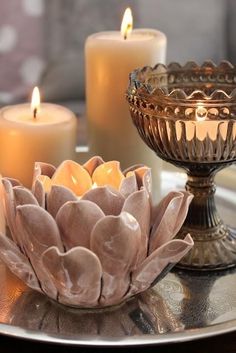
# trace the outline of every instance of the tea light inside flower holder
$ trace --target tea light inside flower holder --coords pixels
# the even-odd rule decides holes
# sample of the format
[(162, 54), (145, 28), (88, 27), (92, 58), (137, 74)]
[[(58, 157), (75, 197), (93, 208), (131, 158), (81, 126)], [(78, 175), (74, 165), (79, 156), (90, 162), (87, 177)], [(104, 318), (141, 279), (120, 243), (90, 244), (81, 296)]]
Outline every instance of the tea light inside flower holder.
[(179, 265), (185, 268), (203, 270), (228, 268), (236, 265), (236, 232), (225, 225), (217, 211), (214, 197), (215, 191), (214, 176), (220, 170), (236, 162), (236, 67), (225, 61), (218, 66), (209, 61), (200, 66), (193, 62), (189, 62), (184, 67), (174, 62), (167, 67), (161, 64), (157, 64), (154, 68), (146, 67), (134, 71), (130, 76), (130, 83), (127, 96), (129, 102), (131, 115), (140, 135), (145, 142), (162, 159), (186, 170), (188, 177), (186, 189), (194, 195), (186, 220), (178, 235), (181, 239), (187, 232), (192, 235), (195, 245), (182, 260)]

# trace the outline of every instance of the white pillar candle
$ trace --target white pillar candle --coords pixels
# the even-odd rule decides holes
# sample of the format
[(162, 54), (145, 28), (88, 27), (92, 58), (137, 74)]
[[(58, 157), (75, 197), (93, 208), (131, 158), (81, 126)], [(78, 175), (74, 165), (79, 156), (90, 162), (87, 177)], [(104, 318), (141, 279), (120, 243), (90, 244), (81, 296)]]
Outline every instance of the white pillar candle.
[(45, 162), (57, 165), (66, 159), (70, 159), (74, 158), (77, 134), (77, 121), (75, 115), (65, 107), (53, 104), (45, 103), (36, 106), (31, 109), (30, 104), (22, 104), (6, 107), (0, 110), (0, 173), (4, 176), (18, 179), (25, 185), (30, 187), (32, 182), (33, 168), (35, 161)]
[(126, 35), (126, 40), (124, 34), (117, 31), (103, 32), (94, 34), (88, 37), (85, 46), (86, 72), (86, 85), (87, 117), (89, 125), (89, 146), (91, 155), (97, 154), (102, 156), (106, 160), (119, 160), (123, 169), (133, 164), (144, 163), (152, 168), (154, 184), (159, 182), (158, 177), (161, 162), (140, 138), (135, 127), (133, 126), (125, 96), (125, 93), (128, 86), (129, 73), (136, 68), (148, 65), (152, 66), (159, 62), (165, 63), (166, 51), (166, 36), (162, 33), (156, 30), (150, 29), (137, 29)]

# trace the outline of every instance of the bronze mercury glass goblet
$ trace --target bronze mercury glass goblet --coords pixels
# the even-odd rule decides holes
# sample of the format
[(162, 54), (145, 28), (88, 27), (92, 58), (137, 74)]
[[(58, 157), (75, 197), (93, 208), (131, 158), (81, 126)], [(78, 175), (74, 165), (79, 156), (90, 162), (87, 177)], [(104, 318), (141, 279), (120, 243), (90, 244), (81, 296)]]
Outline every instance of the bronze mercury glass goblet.
[(127, 93), (131, 116), (140, 135), (146, 144), (162, 159), (186, 170), (188, 178), (185, 188), (194, 195), (185, 223), (177, 236), (182, 238), (186, 233), (190, 233), (194, 240), (195, 244), (193, 248), (178, 265), (187, 269), (210, 270), (229, 268), (236, 265), (236, 232), (225, 225), (217, 211), (214, 198), (215, 190), (214, 177), (218, 171), (236, 162), (236, 67), (228, 62), (224, 61), (217, 66), (210, 61), (206, 61), (200, 66), (193, 62), (188, 62), (184, 67), (175, 62), (167, 66), (158, 63), (154, 68), (146, 67), (133, 71), (130, 75), (130, 82)]

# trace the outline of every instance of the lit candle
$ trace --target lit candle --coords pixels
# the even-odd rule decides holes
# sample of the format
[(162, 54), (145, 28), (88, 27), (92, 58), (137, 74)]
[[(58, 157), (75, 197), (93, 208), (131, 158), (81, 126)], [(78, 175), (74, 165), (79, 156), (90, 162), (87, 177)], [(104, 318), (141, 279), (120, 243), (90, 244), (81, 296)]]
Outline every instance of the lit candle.
[[(219, 131), (224, 141), (226, 138), (228, 125), (228, 121), (222, 120), (219, 127), (219, 122), (215, 120), (208, 120), (207, 117), (208, 112), (206, 108), (203, 103), (199, 102), (196, 105), (194, 116), (196, 120), (185, 121), (186, 135), (187, 141), (191, 141), (196, 138), (201, 141), (205, 140), (208, 136), (212, 141), (216, 140)], [(176, 129), (177, 139), (180, 140), (181, 136), (182, 129), (180, 121), (176, 121)]]
[(69, 110), (64, 107), (58, 105), (46, 103), (40, 103), (39, 89), (35, 88), (32, 96), (32, 100), (31, 104), (22, 104), (6, 107), (0, 110), (0, 171), (2, 175), (18, 179), (25, 185), (31, 187), (33, 168), (35, 161), (45, 162), (57, 165), (64, 160), (73, 158), (76, 144), (76, 139), (77, 121), (75, 115)]
[[(128, 85), (129, 73), (136, 68), (146, 65), (152, 66), (159, 62), (165, 62), (166, 50), (166, 36), (162, 33), (156, 30), (150, 29), (142, 29), (132, 30), (132, 16), (129, 8), (125, 13), (120, 31), (110, 31), (97, 33), (88, 37), (85, 47), (86, 67), (86, 84), (87, 116), (89, 124), (89, 145), (91, 155), (98, 154), (102, 156), (105, 160), (120, 160), (122, 168), (138, 163), (144, 163), (152, 168), (154, 184), (158, 182), (158, 176), (160, 169), (155, 155), (144, 143), (141, 139), (132, 123), (127, 103), (125, 97), (125, 92)], [(157, 191), (157, 186), (153, 186)]]

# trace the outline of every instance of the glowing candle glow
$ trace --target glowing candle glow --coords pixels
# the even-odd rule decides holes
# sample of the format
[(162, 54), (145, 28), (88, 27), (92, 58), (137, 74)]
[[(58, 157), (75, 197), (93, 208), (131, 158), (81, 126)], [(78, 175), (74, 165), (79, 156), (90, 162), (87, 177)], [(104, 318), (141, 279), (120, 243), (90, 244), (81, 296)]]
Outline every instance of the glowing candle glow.
[(133, 25), (133, 20), (132, 13), (130, 8), (127, 8), (124, 14), (123, 19), (121, 25), (121, 33), (124, 39), (127, 39), (128, 33), (129, 35), (132, 31)]
[(57, 165), (65, 159), (73, 159), (76, 144), (77, 132), (77, 123), (76, 118), (73, 113), (66, 108), (58, 105), (47, 103), (40, 103), (40, 95), (37, 86), (33, 92), (31, 104), (27, 103), (6, 107), (0, 110), (0, 149), (2, 152), (0, 155), (0, 173), (4, 176), (18, 179), (27, 186), (31, 187), (33, 168), (35, 161), (39, 161), (51, 163)]

